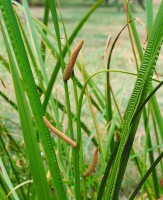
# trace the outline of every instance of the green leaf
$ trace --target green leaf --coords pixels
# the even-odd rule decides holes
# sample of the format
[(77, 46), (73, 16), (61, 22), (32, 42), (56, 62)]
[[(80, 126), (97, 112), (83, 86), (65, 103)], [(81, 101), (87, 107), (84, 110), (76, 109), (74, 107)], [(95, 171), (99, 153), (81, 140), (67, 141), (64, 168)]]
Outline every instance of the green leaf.
[[(162, 2), (156, 18), (155, 23), (151, 32), (147, 47), (144, 55), (142, 63), (137, 80), (135, 84), (134, 89), (127, 107), (126, 113), (124, 119), (124, 123), (122, 129), (122, 134), (121, 132), (122, 137), (120, 143), (115, 160), (114, 164), (113, 164), (108, 183), (106, 191), (106, 199), (110, 199), (115, 198), (115, 200), (118, 196), (120, 187), (115, 187), (118, 182), (118, 174), (122, 174), (123, 173), (120, 169), (122, 157), (123, 155), (127, 156), (123, 153), (124, 150), (130, 135), (131, 128), (130, 124), (133, 117), (138, 107), (141, 103), (146, 97), (151, 81), (154, 69), (160, 50), (160, 46), (162, 42), (163, 34), (163, 2)], [(134, 134), (139, 121), (138, 119), (135, 123), (135, 127)], [(119, 176), (123, 177), (123, 174)]]
[[(69, 39), (69, 43), (70, 47), (73, 42), (76, 36), (79, 32), (80, 30), (88, 19), (93, 12), (100, 6), (103, 1), (104, 0), (100, 0), (96, 2), (93, 6), (88, 12), (81, 20), (74, 30)], [(61, 63), (60, 59), (59, 59), (54, 69), (51, 77), (49, 83), (45, 96), (43, 104), (44, 109), (46, 109), (48, 102), (52, 89), (57, 77), (60, 67)], [(67, 45), (65, 45), (65, 46), (62, 53), (64, 59), (65, 55), (66, 57), (67, 51)], [(55, 21), (55, 17), (54, 15), (54, 19)]]
[(28, 98), (31, 107), (38, 132), (39, 132), (42, 143), (46, 156), (47, 161), (50, 171), (52, 179), (52, 183), (56, 191), (57, 197), (61, 200), (67, 199), (66, 198), (66, 196), (61, 176), (58, 165), (57, 160), (52, 141), (49, 130), (48, 129), (45, 125), (43, 121), (43, 117), (44, 113), (40, 100), (31, 70), (23, 42), (14, 13), (10, 0), (3, 0), (1, 1), (0, 2), (0, 6), (2, 13), (3, 18), (7, 29), (10, 40), (12, 45), (16, 60), (17, 60), (20, 72), (22, 77), (22, 81), (28, 96)]
[(29, 108), (28, 103), (25, 96), (22, 84), (21, 83), (15, 63), (11, 52), (9, 46), (4, 30), (1, 23), (1, 27), (6, 47), (10, 63), (10, 66), (14, 85), (15, 93), (17, 101), (18, 108), (20, 119), (23, 135), (27, 151), (28, 157), (30, 162), (30, 166), (32, 173), (38, 197), (39, 198), (47, 199), (47, 200), (51, 199), (50, 192), (46, 178), (46, 175), (44, 169), (38, 144), (37, 142), (36, 133), (34, 129), (32, 118)]

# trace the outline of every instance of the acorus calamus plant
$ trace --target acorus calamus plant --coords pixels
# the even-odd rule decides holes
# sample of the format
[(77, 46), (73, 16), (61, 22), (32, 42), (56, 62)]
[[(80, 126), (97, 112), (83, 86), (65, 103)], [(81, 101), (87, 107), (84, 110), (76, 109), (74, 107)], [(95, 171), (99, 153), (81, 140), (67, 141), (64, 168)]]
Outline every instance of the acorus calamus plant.
[[(162, 186), (163, 172), (163, 165), (162, 161), (163, 153), (161, 149), (163, 140), (163, 127), (161, 111), (155, 94), (162, 86), (163, 82), (153, 77), (161, 50), (163, 39), (163, 1), (161, 1), (155, 20), (153, 20), (153, 0), (145, 0), (146, 23), (148, 38), (145, 50), (143, 50), (137, 30), (136, 23), (128, 0), (123, 1), (124, 8), (126, 15), (126, 24), (115, 37), (114, 42), (109, 36), (104, 56), (105, 62), (103, 68), (90, 75), (84, 63), (83, 51), (85, 47), (83, 39), (76, 39), (78, 34), (89, 18), (104, 1), (98, 0), (80, 20), (69, 37), (67, 32), (59, 0), (46, 0), (43, 19), (42, 21), (32, 17), (27, 0), (22, 0), (22, 4), (9, 0), (0, 0), (0, 32), (7, 57), (0, 54), (0, 61), (6, 73), (12, 77), (15, 99), (11, 99), (0, 89), (0, 97), (7, 104), (19, 115), (20, 123), (19, 131), (22, 132), (23, 142), (16, 139), (9, 132), (7, 125), (0, 124), (0, 147), (1, 151), (0, 158), (0, 200), (8, 199), (25, 200), (41, 199), (46, 200), (55, 199), (62, 200), (74, 199), (78, 200), (83, 199), (114, 200), (121, 199), (122, 184), (129, 160), (132, 159), (139, 175), (138, 184), (134, 186), (126, 198), (133, 199), (138, 195), (141, 199), (159, 199), (163, 194)], [(111, 61), (114, 49), (124, 29), (128, 29), (129, 37), (135, 62), (137, 73), (121, 70), (112, 69)], [(122, 73), (128, 76), (137, 77), (131, 96), (128, 101), (124, 116), (121, 111), (121, 99), (117, 98), (111, 83), (111, 73)], [(133, 144), (141, 118), (143, 122), (145, 135), (145, 147), (143, 152), (136, 153)], [(104, 92), (94, 79), (100, 75), (105, 77)], [(47, 55), (54, 59), (51, 76), (47, 72), (45, 66), (49, 65)], [(88, 102), (88, 109), (84, 112), (90, 112), (93, 128), (83, 113), (85, 102)], [(61, 96), (54, 94), (53, 90), (57, 88), (57, 77), (60, 77), (59, 87), (63, 89)], [(105, 126), (103, 135), (100, 130), (100, 124), (103, 120)], [(18, 161), (12, 160), (14, 151)], [(64, 43), (61, 37), (61, 29), (64, 35)], [(54, 32), (48, 24), (53, 23)], [(0, 79), (2, 86), (6, 87), (4, 82)], [(12, 144), (12, 150), (6, 144)], [(25, 175), (27, 180), (22, 180)], [(158, 84), (155, 88), (153, 83)], [(24, 17), (22, 21), (21, 14)], [(157, 145), (152, 141), (156, 141)]]

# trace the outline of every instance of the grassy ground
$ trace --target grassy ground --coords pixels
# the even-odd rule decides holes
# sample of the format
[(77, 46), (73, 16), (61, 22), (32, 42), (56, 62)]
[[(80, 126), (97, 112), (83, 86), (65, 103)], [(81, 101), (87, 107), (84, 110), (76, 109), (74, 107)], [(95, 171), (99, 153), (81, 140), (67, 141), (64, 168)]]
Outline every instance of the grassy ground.
[[(106, 7), (102, 6), (91, 16), (89, 20), (84, 26), (76, 38), (76, 42), (81, 41), (79, 40), (84, 39), (84, 46), (82, 52), (82, 57), (79, 58), (79, 62), (83, 58), (85, 68), (89, 74), (105, 68), (104, 61), (103, 57), (106, 43), (108, 36), (110, 36), (114, 39), (126, 22), (126, 18), (123, 9), (118, 10), (116, 7)], [(112, 69), (117, 69), (126, 70), (132, 72), (136, 72), (136, 68), (127, 30), (127, 28), (122, 34), (120, 38), (115, 47), (112, 59), (111, 66)], [(90, 7), (90, 2), (85, 4), (79, 0), (79, 4), (71, 2), (66, 3), (68, 2), (62, 2), (61, 5), (62, 12), (67, 32), (69, 36), (76, 25), (79, 21), (85, 14)], [(122, 96), (122, 104), (121, 109), (124, 113), (126, 103), (130, 96), (135, 80), (133, 76), (124, 75), (120, 74), (111, 74), (111, 84), (116, 95), (119, 100)], [(15, 112), (13, 115), (13, 110), (0, 97), (1, 104), (0, 113), (0, 117), (4, 116), (3, 119), (7, 118), (0, 123), (7, 123), (7, 127), (10, 129), (11, 133), (17, 133), (18, 116)], [(9, 98), (14, 99), (13, 90), (10, 77), (3, 69), (1, 62), (0, 65), (0, 78), (6, 85), (7, 89), (3, 87), (0, 82), (0, 88)], [(137, 6), (134, 6), (134, 16), (138, 18), (143, 22), (145, 22), (145, 15), (143, 9)], [(143, 24), (137, 23), (137, 26), (141, 40), (142, 46), (146, 38), (146, 31)], [(49, 74), (51, 73), (54, 66), (54, 59), (50, 55), (50, 53), (48, 53), (46, 61), (46, 66)], [(32, 7), (31, 12), (33, 16), (39, 18), (41, 21), (43, 14), (43, 8), (39, 7)], [(100, 75), (94, 79), (102, 91), (106, 90), (105, 89), (105, 75)], [(56, 95), (63, 95), (62, 90), (60, 87), (61, 79), (61, 73), (57, 80), (57, 84), (53, 91)], [(84, 106), (85, 110), (83, 112), (85, 122), (88, 121), (90, 128), (92, 123), (89, 119), (91, 114), (87, 112), (88, 105), (87, 104)], [(144, 133), (143, 127), (140, 127), (137, 136), (136, 141), (137, 141), (136, 145), (142, 148), (141, 141), (139, 145), (139, 141)], [(134, 176), (124, 182), (124, 188), (128, 188), (131, 183), (135, 184), (135, 178)], [(161, 67), (163, 63), (163, 56), (160, 56), (157, 68), (158, 72), (162, 74)], [(158, 95), (161, 107), (161, 111), (163, 111), (163, 102), (161, 102), (161, 89)], [(3, 56), (5, 51), (2, 43), (2, 39), (0, 39), (1, 53)], [(125, 175), (132, 173), (131, 171), (135, 171), (133, 167), (130, 167)], [(50, 23), (51, 29), (54, 33), (52, 23)], [(16, 125), (12, 123), (7, 119), (12, 120)], [(155, 14), (157, 10), (157, 4), (155, 7)], [(102, 124), (100, 128), (103, 129), (104, 124)], [(97, 112), (98, 121), (100, 117)], [(64, 37), (62, 33), (62, 39)], [(64, 38), (63, 40), (61, 41), (65, 42)], [(124, 85), (125, 89), (123, 91)]]

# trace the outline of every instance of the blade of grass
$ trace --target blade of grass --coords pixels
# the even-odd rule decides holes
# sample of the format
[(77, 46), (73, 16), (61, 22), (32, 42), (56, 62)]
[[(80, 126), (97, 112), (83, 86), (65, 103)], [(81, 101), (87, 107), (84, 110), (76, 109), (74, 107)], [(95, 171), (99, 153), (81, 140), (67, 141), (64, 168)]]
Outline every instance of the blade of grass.
[[(149, 140), (149, 133), (150, 135), (149, 126), (149, 117), (150, 103), (148, 103), (148, 108), (147, 112), (144, 106), (143, 112), (144, 124), (145, 134), (146, 138), (145, 136), (144, 147), (144, 158), (142, 160), (143, 162), (142, 167), (142, 171), (141, 175), (145, 175), (144, 174), (146, 170), (147, 157), (147, 153), (149, 152), (147, 152)], [(143, 185), (140, 196), (142, 200), (144, 197), (144, 196), (146, 184), (144, 185)], [(154, 193), (151, 195), (154, 196)], [(152, 183), (152, 180), (151, 181)], [(150, 196), (149, 197), (150, 199)]]
[[(58, 58), (58, 54), (56, 50), (52, 45), (50, 41), (46, 36), (38, 25), (36, 25), (36, 27), (41, 36), (43, 41), (45, 44), (47, 48), (54, 57), (56, 58), (56, 55)], [(99, 95), (98, 92), (98, 91), (100, 92), (96, 85), (93, 81), (89, 81), (91, 82), (89, 83), (91, 87), (96, 88), (92, 91), (94, 91), (95, 95), (100, 103), (100, 106), (101, 104), (104, 108), (104, 105), (103, 101), (100, 96), (101, 96), (101, 92)], [(75, 81), (74, 83), (81, 89), (83, 86), (82, 85), (77, 78), (78, 77), (72, 76), (74, 77), (73, 81)], [(99, 106), (91, 96), (91, 98), (92, 102), (98, 110), (100, 110)], [(81, 70), (81, 67), (79, 63), (77, 61), (77, 64), (80, 70)], [(87, 79), (89, 76), (87, 73), (86, 75)], [(98, 89), (98, 90), (97, 92), (96, 89)], [(86, 71), (85, 72), (86, 74)]]
[(141, 188), (142, 186), (145, 182), (154, 169), (163, 157), (163, 151), (157, 158), (148, 170), (139, 183), (131, 195), (129, 199), (129, 200), (133, 200), (136, 196), (136, 195)]
[(112, 164), (115, 158), (115, 156), (118, 150), (119, 145), (119, 141), (118, 140), (117, 145), (116, 143), (114, 147), (108, 163), (107, 162), (107, 166), (106, 166), (104, 174), (102, 180), (100, 184), (99, 190), (98, 191), (97, 200), (101, 200), (101, 197), (103, 197), (103, 192), (104, 194), (105, 187), (108, 177), (109, 174), (111, 169)]
[(4, 100), (8, 103), (16, 110), (18, 110), (16, 103), (14, 102), (10, 99), (2, 92), (0, 90), (0, 96), (3, 97)]
[[(13, 47), (13, 52), (15, 53), (15, 57), (18, 62), (20, 71), (22, 76), (22, 81), (25, 82), (24, 86), (25, 86), (31, 107), (34, 117), (36, 124), (36, 126), (40, 135), (45, 152), (49, 168), (51, 173), (52, 179), (52, 184), (53, 184), (55, 189), (56, 189), (57, 196), (62, 200), (66, 199), (65, 191), (63, 185), (63, 184), (58, 166), (57, 159), (54, 150), (53, 145), (49, 131), (45, 125), (42, 118), (43, 114), (44, 114), (37, 90), (33, 77), (27, 56), (23, 43), (16, 19), (13, 10), (11, 3), (9, 0), (2, 0), (1, 2), (0, 0), (0, 5), (2, 13), (3, 18), (7, 28), (11, 43)], [(25, 68), (23, 67), (26, 66)]]
[[(11, 182), (7, 172), (4, 165), (2, 160), (0, 156), (0, 167), (5, 180), (7, 185), (11, 191), (13, 188), (13, 186)], [(16, 191), (12, 192), (12, 194), (15, 200), (20, 200), (16, 192), (14, 192)]]
[[(126, 145), (125, 150), (123, 154), (125, 155), (125, 160), (124, 158), (123, 160), (122, 158), (121, 165), (121, 172), (118, 176), (118, 178), (119, 182), (117, 182), (116, 187), (117, 190), (119, 190), (121, 185), (121, 182), (123, 178), (126, 167), (128, 160), (129, 159), (126, 159), (127, 158), (129, 158), (130, 152), (129, 150), (132, 148), (133, 140), (134, 140), (134, 136), (136, 132), (140, 118), (140, 115), (143, 108), (143, 106), (142, 106), (139, 107), (139, 112), (137, 112), (137, 116), (134, 120), (134, 123), (132, 124), (130, 136)], [(155, 89), (146, 99), (142, 104), (143, 105), (145, 105), (155, 92), (160, 88), (163, 83), (162, 81)], [(141, 107), (141, 111), (140, 108), (140, 107)]]
[(152, 26), (153, 26), (153, 4), (152, 0), (145, 0), (145, 8), (146, 18), (146, 22), (148, 30), (148, 34), (150, 34)]
[[(2, 136), (0, 136), (0, 147), (2, 150), (1, 154), (3, 151), (2, 160), (3, 162), (3, 157), (6, 157), (7, 158), (7, 162), (9, 162), (11, 167), (12, 172), (14, 175), (16, 179), (16, 184), (20, 184), (20, 179), (18, 175), (17, 171), (14, 165), (14, 163), (10, 156), (10, 155), (5, 146), (5, 144), (2, 138)], [(25, 199), (25, 194), (23, 189), (21, 187), (21, 197), (19, 198)], [(0, 128), (1, 133), (3, 131), (1, 127)]]
[[(129, 149), (133, 148), (132, 147), (133, 142), (134, 138), (134, 136), (136, 132), (140, 118), (140, 115), (142, 111), (143, 107), (144, 106), (140, 106), (138, 110), (140, 111), (135, 115), (138, 117), (134, 117), (134, 120), (132, 124), (130, 136), (126, 145), (125, 150), (123, 153), (125, 155), (125, 159), (123, 159), (121, 162), (121, 172), (118, 176), (118, 178), (119, 182), (117, 182), (116, 187), (117, 190), (119, 190), (121, 185), (121, 182), (123, 178), (126, 167), (128, 160), (129, 159), (126, 159), (127, 158), (129, 158), (130, 153)], [(152, 92), (146, 99), (142, 104), (143, 105), (145, 105), (155, 92), (160, 88), (163, 83), (162, 81)]]
[[(69, 39), (69, 45), (71, 46), (72, 42), (73, 44), (74, 39), (78, 33), (90, 16), (98, 7), (102, 4), (103, 0), (100, 0), (96, 2), (88, 12), (81, 20), (74, 30)], [(43, 106), (45, 110), (48, 103), (49, 97), (51, 93), (52, 88), (56, 80), (57, 75), (60, 68), (61, 61), (59, 60), (61, 59), (59, 59), (55, 67), (51, 77), (49, 83), (45, 96)], [(67, 44), (64, 48), (62, 54), (64, 59), (65, 55), (66, 57), (67, 51)]]
[[(46, 0), (45, 5), (44, 15), (43, 22), (43, 23), (46, 27), (48, 25), (49, 19), (49, 9), (50, 11), (49, 6)], [(42, 41), (41, 43), (41, 48), (43, 60), (45, 61), (46, 47)], [(43, 30), (45, 35), (47, 34), (46, 31)]]
[(48, 38), (47, 36), (37, 24), (36, 27), (36, 28), (38, 32), (39, 33), (42, 40), (42, 42), (47, 49), (48, 50), (49, 50), (52, 55), (55, 59), (58, 59), (59, 56), (57, 51), (51, 42)]
[[(0, 172), (0, 180), (1, 184), (0, 185), (0, 199), (5, 200), (8, 192), (9, 192), (9, 186), (8, 188), (7, 184), (4, 179), (2, 175), (1, 174)], [(10, 200), (14, 200), (16, 199), (12, 196), (8, 199)]]
[(6, 198), (9, 198), (12, 192), (16, 191), (16, 190), (24, 185), (28, 184), (33, 182), (33, 180), (28, 180), (26, 181), (25, 181), (15, 187), (8, 193)]
[[(42, 75), (44, 79), (46, 86), (48, 85), (48, 77), (46, 72), (44, 63), (40, 50), (38, 43), (38, 42), (34, 28), (33, 21), (32, 22), (32, 17), (31, 17), (28, 5), (27, 0), (24, 0), (23, 3), (25, 16), (26, 16), (28, 26), (34, 50), (37, 60), (37, 62), (41, 68)], [(57, 127), (59, 130), (61, 126), (59, 120), (59, 115), (58, 110), (56, 106), (53, 101), (52, 96), (50, 98), (50, 102), (53, 108), (54, 113), (57, 125)]]
[(23, 133), (24, 140), (26, 145), (28, 157), (30, 162), (30, 165), (35, 184), (36, 189), (38, 197), (41, 198), (47, 199), (51, 199), (50, 191), (48, 185), (48, 183), (46, 179), (46, 176), (43, 165), (39, 149), (37, 142), (37, 138), (35, 137), (35, 133), (33, 125), (32, 119), (26, 98), (25, 97), (23, 89), (15, 64), (12, 54), (10, 50), (9, 46), (2, 24), (0, 23), (7, 51), (10, 63), (11, 70), (13, 79), (16, 98), (17, 100), (20, 119), (21, 124)]
[[(59, 58), (61, 66), (62, 74), (64, 73), (64, 64), (62, 48), (60, 38), (60, 31), (58, 21), (58, 17), (56, 8), (55, 1), (51, 0), (47, 0), (48, 3), (51, 11), (53, 22), (54, 27), (55, 29), (57, 40), (58, 47), (59, 51)], [(80, 184), (80, 177), (79, 160), (79, 153), (80, 147), (78, 144), (77, 146), (74, 150), (73, 148), (73, 160), (74, 166), (75, 184), (75, 191), (76, 199), (80, 200), (81, 198), (80, 191), (81, 193)], [(71, 115), (71, 107), (69, 95), (68, 86), (67, 81), (63, 81), (65, 94), (67, 110), (68, 120), (68, 124), (70, 133), (70, 137), (73, 141), (74, 140), (74, 136), (73, 125)]]
[[(88, 90), (86, 87), (86, 95), (88, 99), (89, 105), (90, 108), (93, 121), (95, 127), (98, 140), (99, 149), (102, 156), (103, 163), (105, 163), (105, 158), (103, 149), (102, 144), (102, 140), (99, 128), (95, 114), (94, 108), (91, 101)], [(82, 74), (84, 82), (85, 84), (86, 80), (86, 77), (84, 71), (85, 71), (84, 68), (84, 63), (82, 63)]]
[(22, 24), (18, 15), (17, 16), (17, 12), (16, 14), (15, 12), (16, 16), (18, 22), (19, 28), (21, 32), (23, 39), (24, 39), (24, 43), (26, 47), (27, 52), (28, 52), (32, 62), (32, 65), (37, 76), (39, 82), (39, 86), (40, 86), (42, 91), (44, 91), (43, 79), (42, 74), (38, 67), (35, 57), (30, 44), (28, 40), (24, 30)]
[[(112, 117), (112, 108), (111, 97), (111, 93), (110, 89), (111, 91), (110, 86), (111, 88), (110, 81), (110, 74), (108, 74), (110, 73), (106, 74), (106, 104), (107, 120), (108, 122), (111, 121)], [(121, 30), (118, 34), (113, 43), (111, 47), (108, 59), (107, 65), (107, 69), (110, 69), (110, 64), (113, 51), (115, 45), (119, 37), (123, 31), (128, 25), (127, 23)], [(130, 23), (129, 21), (128, 23)]]
[(9, 72), (9, 64), (5, 58), (1, 55), (0, 56), (0, 60), (5, 67), (8, 72)]
[(139, 107), (135, 113), (131, 122), (131, 124), (132, 124), (138, 115), (141, 111), (145, 105), (149, 100), (155, 93), (163, 84), (163, 81), (159, 83), (156, 87), (146, 98)]
[[(146, 129), (147, 145), (148, 148), (152, 148), (152, 142), (150, 130), (149, 123), (149, 115), (148, 113), (148, 117), (145, 111), (144, 113), (144, 122)], [(158, 181), (156, 169), (153, 169), (152, 173), (153, 185), (155, 193), (155, 198), (159, 198), (160, 194), (159, 196), (159, 184), (158, 186), (159, 181)], [(154, 164), (154, 158), (153, 151), (149, 151), (149, 156), (150, 164), (151, 166), (153, 162)], [(147, 148), (146, 151), (147, 153)], [(148, 106), (150, 106), (149, 104)], [(149, 108), (150, 110), (150, 107)]]
[[(154, 129), (155, 134), (156, 138), (156, 140), (158, 148), (158, 154), (162, 153), (161, 152), (161, 148), (159, 148), (160, 144), (159, 146), (159, 136), (156, 123), (156, 119), (154, 118), (154, 114), (152, 109), (152, 117)], [(162, 175), (163, 177), (163, 164), (162, 159), (160, 163), (161, 167)]]
[[(149, 87), (156, 62), (157, 61), (160, 50), (160, 45), (162, 41), (163, 31), (162, 27), (163, 27), (162, 15), (163, 3), (162, 1), (155, 21), (155, 25), (153, 27), (146, 50), (141, 67), (139, 73), (139, 75), (134, 88), (132, 95), (127, 108), (124, 124), (122, 132), (122, 137), (120, 143), (120, 144), (112, 170), (110, 174), (109, 183), (107, 189), (106, 195), (106, 199), (108, 198), (112, 199), (113, 198), (118, 198), (119, 191), (120, 187), (116, 187), (117, 184), (121, 184), (121, 178), (119, 181), (119, 175), (122, 179), (123, 177), (123, 173), (120, 169), (120, 167), (122, 160), (123, 155), (128, 161), (128, 157), (124, 154), (123, 153), (126, 144), (131, 133), (131, 129), (130, 124), (131, 120), (139, 105), (145, 98), (147, 94)], [(140, 121), (137, 121), (136, 126), (138, 123)], [(136, 132), (136, 127), (135, 125), (135, 130)]]
[[(162, 132), (163, 128), (162, 118), (159, 108), (157, 100), (154, 95), (152, 99), (152, 104), (155, 116), (157, 119), (157, 121), (161, 137), (162, 137), (162, 141), (163, 140), (163, 136)], [(137, 46), (139, 56), (141, 61), (142, 61), (143, 56), (143, 52), (141, 46), (138, 34), (136, 28), (135, 24), (133, 21), (131, 24), (133, 35), (135, 40), (136, 48)], [(149, 1), (149, 5), (147, 5), (146, 10), (146, 19), (148, 27), (148, 31), (151, 31), (151, 26), (152, 28), (153, 21), (151, 21), (153, 17), (152, 16), (153, 14), (152, 9), (151, 0)], [(132, 14), (132, 12), (130, 6), (128, 8), (128, 12), (130, 20), (133, 19)], [(150, 91), (154, 90), (153, 89), (151, 85)], [(148, 2), (147, 0), (146, 3)]]

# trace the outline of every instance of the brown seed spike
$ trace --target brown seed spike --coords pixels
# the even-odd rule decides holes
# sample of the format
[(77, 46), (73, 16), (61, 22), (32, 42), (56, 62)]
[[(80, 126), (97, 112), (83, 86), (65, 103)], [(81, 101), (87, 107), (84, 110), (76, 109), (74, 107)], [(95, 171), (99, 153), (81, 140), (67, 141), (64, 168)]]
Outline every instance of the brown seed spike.
[(51, 125), (51, 124), (44, 115), (43, 118), (43, 119), (47, 127), (54, 133), (62, 139), (73, 147), (75, 148), (77, 145), (76, 143), (64, 134), (57, 129)]
[(81, 49), (84, 42), (84, 40), (82, 40), (76, 47), (72, 53), (68, 62), (65, 68), (63, 75), (63, 80), (66, 81), (70, 79), (72, 73), (73, 73), (75, 62), (76, 64), (77, 57)]
[(93, 172), (94, 172), (98, 161), (98, 149), (97, 147), (94, 151), (92, 163), (89, 168), (88, 168), (84, 174), (85, 177), (88, 176)]

